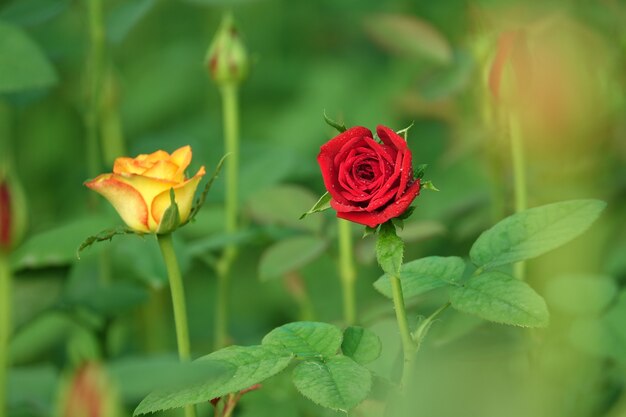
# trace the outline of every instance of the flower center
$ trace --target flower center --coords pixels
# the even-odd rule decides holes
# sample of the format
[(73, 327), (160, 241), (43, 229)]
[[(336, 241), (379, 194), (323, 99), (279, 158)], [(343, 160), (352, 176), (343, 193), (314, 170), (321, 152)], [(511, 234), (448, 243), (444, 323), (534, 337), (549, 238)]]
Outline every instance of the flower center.
[(367, 182), (371, 182), (375, 177), (375, 174), (373, 169), (371, 165), (369, 164), (362, 164), (358, 166), (357, 165), (355, 172), (356, 176), (360, 179)]

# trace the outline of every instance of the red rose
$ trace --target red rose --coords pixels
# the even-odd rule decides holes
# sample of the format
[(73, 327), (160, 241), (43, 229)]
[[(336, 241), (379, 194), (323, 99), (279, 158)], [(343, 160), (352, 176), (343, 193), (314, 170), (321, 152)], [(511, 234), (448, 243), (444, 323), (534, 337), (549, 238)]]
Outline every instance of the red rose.
[(369, 129), (357, 126), (349, 129), (335, 137), (321, 147), (318, 159), (326, 188), (332, 198), (330, 204), (337, 212), (338, 217), (374, 228), (390, 219), (401, 216), (420, 192), (420, 180), (414, 178), (412, 166), (412, 155), (405, 140), (388, 127), (378, 125), (377, 132), (382, 144), (375, 140)]

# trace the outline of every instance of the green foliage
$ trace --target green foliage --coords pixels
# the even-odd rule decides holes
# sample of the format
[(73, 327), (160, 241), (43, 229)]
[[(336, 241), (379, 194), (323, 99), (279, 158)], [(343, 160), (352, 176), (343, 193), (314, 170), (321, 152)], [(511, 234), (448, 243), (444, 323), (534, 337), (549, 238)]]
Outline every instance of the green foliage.
[[(402, 265), (400, 276), (403, 292), (405, 299), (417, 296), (434, 289), (443, 287), (459, 285), (465, 269), (465, 262), (460, 257), (445, 257), (431, 256), (406, 263)], [(382, 294), (391, 299), (392, 295), (391, 283), (388, 274), (384, 274), (374, 283), (374, 287)]]
[(107, 37), (111, 42), (116, 43), (122, 42), (137, 23), (151, 10), (155, 3), (155, 0), (131, 0), (122, 3), (110, 11), (106, 19)]
[(327, 245), (326, 240), (313, 236), (298, 236), (281, 240), (268, 248), (263, 254), (259, 263), (259, 276), (261, 280), (266, 280), (283, 277), (287, 273), (298, 270), (317, 258), (322, 254)]
[(316, 196), (309, 190), (300, 186), (283, 184), (270, 187), (252, 195), (247, 202), (247, 211), (252, 219), (262, 224), (267, 224), (285, 226), (292, 228), (316, 233), (320, 231), (324, 219), (318, 216), (308, 217), (306, 221), (299, 221), (299, 217), (310, 207), (315, 206), (316, 202)]
[[(114, 228), (101, 231), (95, 235), (92, 235), (86, 238), (79, 246), (76, 252), (77, 259), (79, 258), (81, 252), (96, 243), (107, 241), (112, 241), (113, 237), (120, 235), (133, 234), (140, 236), (144, 235), (143, 233), (135, 231), (125, 226), (119, 226)], [(177, 205), (176, 207), (176, 213), (177, 211)]]
[(328, 192), (325, 192), (319, 199), (309, 210), (301, 215), (300, 220), (311, 214), (324, 211), (331, 208), (330, 202), (332, 198)]
[(69, 0), (14, 0), (4, 5), (0, 10), (0, 19), (17, 25), (32, 26), (43, 23), (49, 20), (65, 10), (69, 4)]
[(567, 314), (580, 315), (589, 315), (598, 314), (607, 308), (614, 299), (618, 292), (618, 288), (615, 282), (610, 277), (602, 275), (580, 274), (569, 274), (555, 277), (549, 280), (546, 285), (545, 294), (546, 299), (551, 308)]
[(306, 358), (311, 357), (326, 358), (334, 356), (338, 351), (342, 342), (342, 334), (339, 328), (331, 324), (316, 322), (299, 322), (289, 323), (273, 330), (263, 338), (262, 345), (279, 346), (287, 350), (298, 357)]
[(454, 308), (462, 312), (475, 315), (483, 319), (499, 323), (525, 327), (544, 327), (548, 325), (549, 315), (545, 301), (527, 284), (508, 275), (493, 270), (471, 278), (464, 286), (454, 289), (451, 293), (450, 300)]
[(17, 27), (0, 22), (0, 75), (0, 93), (15, 92), (48, 87), (56, 83), (57, 79), (55, 71), (41, 50), (24, 32)]
[(216, 166), (215, 170), (211, 176), (208, 180), (202, 192), (194, 204), (191, 210), (188, 218), (182, 225), (193, 221), (195, 217), (204, 204), (211, 188), (213, 184), (218, 177), (224, 163), (228, 155), (224, 155), (220, 160)]
[(354, 326), (350, 326), (344, 330), (343, 341), (341, 347), (341, 349), (344, 355), (349, 357), (359, 364), (363, 365), (371, 362), (377, 359), (380, 355), (382, 349), (382, 345), (378, 336), (372, 331), (362, 327)]
[(399, 275), (400, 273), (403, 259), (404, 245), (403, 240), (396, 235), (395, 227), (390, 221), (380, 226), (380, 228), (376, 243), (376, 254), (377, 260), (383, 271), (389, 275)]
[[(67, 265), (75, 261), (77, 248), (84, 237), (101, 227), (105, 223), (109, 221), (107, 217), (99, 216), (91, 216), (73, 220), (31, 237), (17, 249), (12, 258), (14, 268), (18, 270), (25, 268), (38, 268)], [(93, 236), (94, 241), (100, 238), (108, 240), (108, 233)], [(120, 233), (125, 233), (126, 228), (119, 228)]]
[(274, 375), (287, 367), (293, 357), (292, 354), (276, 346), (236, 346), (232, 346), (212, 353), (193, 362), (200, 370), (192, 383), (187, 381), (152, 392), (141, 402), (133, 414), (138, 415), (163, 410), (181, 407), (186, 405), (207, 402), (214, 398), (245, 389)]
[(321, 406), (346, 412), (357, 405), (366, 398), (371, 389), (372, 377), (369, 371), (348, 357), (344, 356), (338, 356), (322, 361), (306, 361), (299, 364), (293, 371), (293, 381), (297, 389), (305, 396)]
[(478, 266), (488, 269), (529, 259), (539, 256), (564, 244), (583, 233), (595, 221), (606, 206), (604, 202), (597, 200), (570, 200), (546, 205), (526, 210), (508, 217), (480, 235), (470, 250), (470, 259)]

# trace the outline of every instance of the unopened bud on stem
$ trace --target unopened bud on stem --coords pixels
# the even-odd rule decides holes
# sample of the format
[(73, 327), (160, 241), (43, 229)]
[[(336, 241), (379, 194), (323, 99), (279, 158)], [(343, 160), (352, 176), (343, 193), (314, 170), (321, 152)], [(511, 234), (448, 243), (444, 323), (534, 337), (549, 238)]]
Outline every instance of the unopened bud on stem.
[(218, 85), (237, 85), (246, 79), (249, 69), (249, 61), (247, 52), (245, 47), (234, 24), (232, 14), (225, 15), (208, 51), (206, 58), (206, 65), (211, 76)]

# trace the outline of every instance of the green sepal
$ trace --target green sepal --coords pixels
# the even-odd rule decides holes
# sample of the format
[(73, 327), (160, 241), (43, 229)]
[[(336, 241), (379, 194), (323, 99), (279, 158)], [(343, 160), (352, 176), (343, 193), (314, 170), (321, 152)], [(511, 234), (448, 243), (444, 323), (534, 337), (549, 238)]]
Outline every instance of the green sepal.
[(304, 213), (300, 216), (300, 220), (311, 214), (324, 211), (331, 208), (330, 203), (332, 198), (328, 192), (325, 192), (319, 199), (310, 210)]
[(377, 225), (379, 226), (373, 228), (368, 226), (365, 226), (362, 238), (364, 238), (368, 236), (376, 234), (379, 230), (380, 229), (380, 225)]
[(78, 248), (76, 254), (78, 259), (80, 259), (80, 253), (85, 249), (89, 247), (95, 243), (106, 241), (111, 241), (113, 237), (119, 235), (134, 234), (143, 237), (146, 233), (139, 232), (132, 229), (126, 226), (121, 226), (111, 229), (107, 229), (100, 232), (95, 235), (90, 236), (85, 239)]
[(401, 215), (396, 218), (400, 220), (405, 220), (409, 218), (413, 213), (414, 212), (416, 207), (414, 206), (409, 206)]
[(421, 188), (424, 189), (434, 191), (440, 191), (430, 180), (426, 180), (421, 183)]
[(403, 135), (403, 136), (406, 142), (407, 139), (408, 131), (414, 126), (415, 122), (413, 120), (410, 125), (403, 129), (397, 131), (396, 133), (399, 135)]
[(330, 126), (337, 130), (340, 133), (344, 133), (347, 129), (347, 128), (344, 123), (340, 123), (328, 117), (325, 110), (324, 109), (323, 115), (326, 123)]
[(209, 179), (204, 189), (194, 204), (186, 221), (179, 225), (182, 226), (194, 220), (195, 217), (201, 208), (204, 204), (209, 191), (214, 182), (217, 178), (227, 157), (229, 156), (229, 154), (225, 154), (218, 163), (215, 169), (213, 175)]
[(161, 221), (159, 225), (157, 230), (157, 234), (168, 234), (172, 232), (179, 227), (180, 223), (180, 215), (178, 205), (175, 199), (175, 193), (173, 188), (170, 188), (170, 200), (171, 204), (165, 211), (162, 216)]
[(419, 164), (414, 170), (414, 178), (416, 179), (422, 179), (428, 166), (428, 164)]
[(392, 221), (388, 221), (381, 225), (379, 230), (378, 237), (376, 244), (376, 254), (377, 260), (382, 269), (385, 273), (390, 275), (399, 276), (403, 260), (404, 244), (401, 238), (397, 236), (395, 227)]

